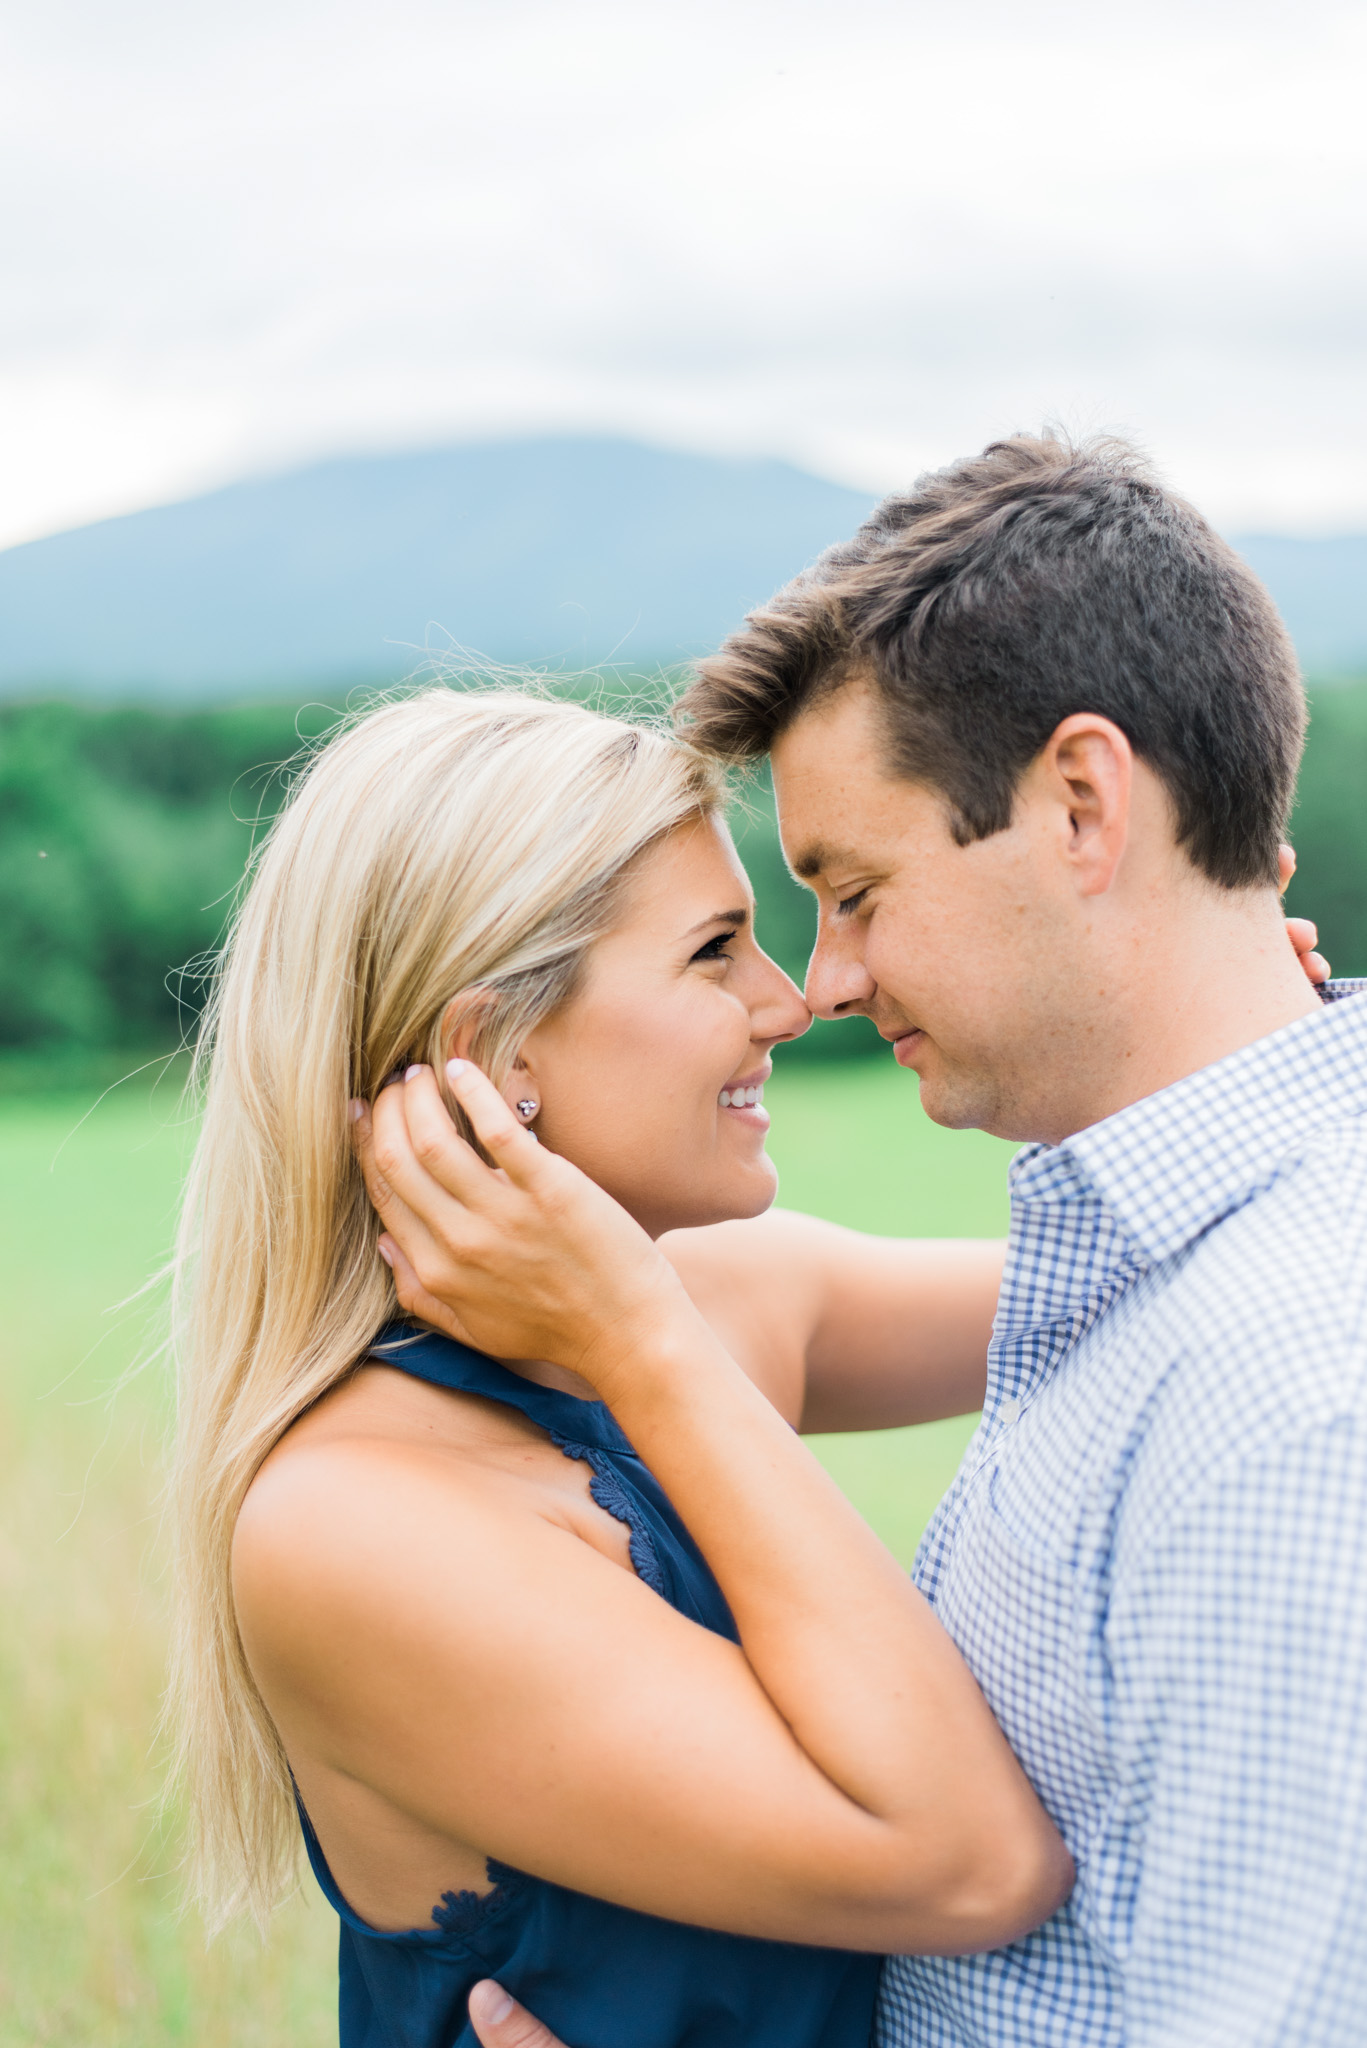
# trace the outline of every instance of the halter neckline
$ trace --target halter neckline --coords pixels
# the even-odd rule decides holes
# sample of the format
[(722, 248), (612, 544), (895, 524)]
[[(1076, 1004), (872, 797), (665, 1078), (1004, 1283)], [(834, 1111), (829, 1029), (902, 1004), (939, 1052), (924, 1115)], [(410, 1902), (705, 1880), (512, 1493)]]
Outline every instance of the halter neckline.
[(387, 1326), (370, 1348), (371, 1356), (452, 1390), (473, 1393), (520, 1410), (560, 1442), (620, 1453), (631, 1452), (631, 1446), (606, 1405), (599, 1399), (585, 1399), (532, 1381), (490, 1356), (434, 1330), (415, 1323), (397, 1321)]

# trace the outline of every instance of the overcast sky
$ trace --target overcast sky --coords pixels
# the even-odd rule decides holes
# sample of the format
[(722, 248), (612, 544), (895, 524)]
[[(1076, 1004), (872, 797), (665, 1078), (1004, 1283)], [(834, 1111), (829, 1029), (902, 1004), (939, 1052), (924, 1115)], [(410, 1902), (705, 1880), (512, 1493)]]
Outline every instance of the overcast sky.
[(774, 454), (875, 489), (1043, 416), (1129, 431), (1229, 529), (1329, 530), (1367, 526), (1367, 120), (1367, 9), (1315, 1), (1144, 0), (1142, 5), (906, 0), (554, 0), (236, 0), (210, 8), (189, 0), (0, 0), (0, 545), (323, 453), (550, 429), (611, 430), (682, 447)]

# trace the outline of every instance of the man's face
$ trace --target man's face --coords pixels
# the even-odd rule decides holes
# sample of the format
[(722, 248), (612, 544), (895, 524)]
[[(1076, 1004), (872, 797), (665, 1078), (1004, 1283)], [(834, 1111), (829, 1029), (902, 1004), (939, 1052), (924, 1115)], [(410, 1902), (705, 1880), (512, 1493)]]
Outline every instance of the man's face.
[(798, 718), (773, 749), (773, 770), (784, 853), (818, 899), (819, 930), (805, 986), (809, 1006), (825, 1019), (867, 1014), (893, 1046), (896, 1059), (920, 1075), (922, 1103), (933, 1120), (954, 1127), (976, 1126), (1015, 1139), (1049, 1135), (1056, 1123), (1056, 1094), (1070, 1065), (1086, 1058), (1086, 1030), (1070, 990), (1070, 954), (1079, 935), (1077, 901), (1057, 852), (1062, 822), (1055, 806), (1019, 801), (1008, 829), (961, 848), (951, 834), (945, 802), (936, 792), (887, 772), (888, 744), (879, 700), (870, 684), (850, 682)]

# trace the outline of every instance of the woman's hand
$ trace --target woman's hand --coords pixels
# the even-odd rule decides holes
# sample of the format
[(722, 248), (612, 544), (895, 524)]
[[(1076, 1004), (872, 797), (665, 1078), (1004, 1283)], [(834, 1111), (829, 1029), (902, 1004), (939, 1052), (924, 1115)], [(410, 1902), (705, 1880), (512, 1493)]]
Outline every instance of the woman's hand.
[(623, 1209), (568, 1161), (543, 1149), (517, 1121), (486, 1077), (470, 1062), (451, 1061), (447, 1080), (495, 1166), (488, 1166), (454, 1128), (429, 1067), (417, 1067), (382, 1091), (371, 1112), (361, 1103), (354, 1125), (357, 1149), (373, 1205), (387, 1229), (378, 1247), (393, 1269), (400, 1303), (408, 1312), (497, 1357), (544, 1359), (569, 1368), (606, 1396), (620, 1360), (659, 1349), (674, 1325), (696, 1339), (703, 1326), (671, 1266)]
[[(1330, 978), (1329, 962), (1317, 951), (1318, 933), (1316, 925), (1309, 919), (1293, 917), (1286, 920), (1287, 935), (1307, 977), (1313, 985), (1321, 985)], [(1292, 848), (1284, 842), (1279, 849), (1279, 893), (1284, 893), (1295, 872), (1296, 858)]]

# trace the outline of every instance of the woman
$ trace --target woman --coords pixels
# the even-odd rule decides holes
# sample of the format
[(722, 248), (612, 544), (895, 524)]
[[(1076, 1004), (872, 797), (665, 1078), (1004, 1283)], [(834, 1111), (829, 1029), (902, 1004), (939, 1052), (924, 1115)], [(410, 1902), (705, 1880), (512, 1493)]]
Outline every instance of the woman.
[[(204, 1900), (215, 1917), (246, 1901), (263, 1914), (292, 1872), (298, 1829), (342, 1924), (342, 2044), (472, 2042), (465, 2000), (493, 1975), (567, 2039), (637, 2047), (853, 2048), (868, 2037), (878, 1953), (996, 1946), (1035, 1926), (1067, 1896), (1072, 1866), (959, 1657), (903, 1574), (805, 1451), (789, 1424), (830, 1421), (842, 1372), (822, 1350), (826, 1227), (762, 1215), (776, 1191), (759, 1097), (773, 1046), (807, 1027), (800, 994), (754, 943), (748, 887), (725, 832), (711, 771), (664, 736), (532, 697), (434, 692), (377, 711), (322, 751), (268, 837), (228, 947), (206, 1034), (207, 1093), (180, 1260), (180, 1612), (176, 1689)], [(613, 1342), (509, 1367), (423, 1325), (396, 1323), (393, 1281), (381, 1259), (348, 1116), (399, 1068), (419, 1157), (448, 1110), (516, 1178), (577, 1168), (604, 1192), (586, 1228), (665, 1238), (719, 1336), (635, 1357), (626, 1280)], [(937, 1246), (929, 1259), (870, 1245), (870, 1260), (901, 1259), (900, 1295), (849, 1365), (867, 1423), (929, 1411), (981, 1369), (997, 1264), (991, 1248)], [(744, 1231), (786, 1232), (788, 1285), (759, 1304), (744, 1300)], [(528, 1267), (524, 1321), (535, 1331), (537, 1273)]]

